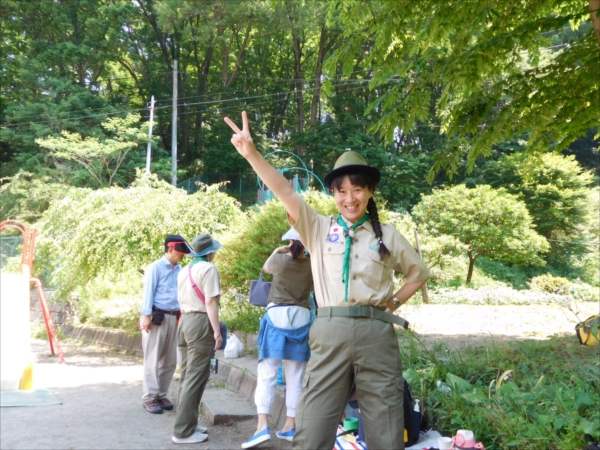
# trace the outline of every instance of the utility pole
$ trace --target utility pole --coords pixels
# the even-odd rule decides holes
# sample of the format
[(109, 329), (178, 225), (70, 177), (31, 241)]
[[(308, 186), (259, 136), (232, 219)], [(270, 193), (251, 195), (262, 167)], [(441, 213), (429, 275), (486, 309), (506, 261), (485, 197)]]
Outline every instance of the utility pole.
[(172, 185), (176, 186), (177, 182), (177, 93), (178, 61), (174, 59), (173, 82), (173, 95), (172, 118)]
[(152, 147), (151, 143), (153, 126), (153, 121), (154, 105), (155, 101), (154, 100), (154, 96), (151, 97), (150, 112), (150, 116), (149, 131), (147, 148), (146, 169), (146, 174), (148, 175), (150, 174), (151, 156), (151, 151)]

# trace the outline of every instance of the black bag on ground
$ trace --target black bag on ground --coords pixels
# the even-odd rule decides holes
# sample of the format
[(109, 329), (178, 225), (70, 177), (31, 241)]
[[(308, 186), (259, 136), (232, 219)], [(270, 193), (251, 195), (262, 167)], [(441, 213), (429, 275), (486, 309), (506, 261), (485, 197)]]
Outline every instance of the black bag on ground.
[(409, 447), (415, 444), (419, 438), (421, 428), (422, 416), (420, 411), (414, 411), (414, 401), (410, 387), (410, 386), (406, 380), (404, 380), (404, 436), (405, 446)]

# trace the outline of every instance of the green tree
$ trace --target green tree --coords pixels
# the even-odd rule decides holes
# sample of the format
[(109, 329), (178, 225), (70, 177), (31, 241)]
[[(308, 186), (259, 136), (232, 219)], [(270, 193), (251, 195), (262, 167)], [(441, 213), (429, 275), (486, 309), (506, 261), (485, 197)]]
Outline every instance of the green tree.
[[(373, 130), (386, 136), (390, 142), (398, 129), (408, 133), (418, 121), (426, 121), (435, 88), (443, 90), (436, 104), (436, 114), (442, 121), (442, 131), (448, 135), (447, 147), (437, 154), (430, 180), (443, 167), (452, 175), (465, 155), (471, 168), (479, 155), (489, 156), (493, 145), (513, 136), (532, 132), (526, 146), (529, 151), (562, 150), (575, 140), (597, 126), (600, 113), (598, 67), (600, 63), (599, 42), (590, 19), (596, 19), (597, 7), (575, 0), (528, 2), (500, 2), (493, 0), (451, 3), (441, 0), (412, 1), (408, 0), (363, 2), (358, 0), (331, 3), (330, 20), (343, 29), (346, 42), (336, 53), (332, 61), (343, 63), (346, 73), (352, 72), (356, 60), (363, 58), (373, 70), (372, 89), (388, 88), (371, 102), (371, 107), (383, 113)], [(365, 42), (374, 42), (365, 57)], [(562, 35), (558, 43), (552, 39)]]
[(521, 153), (506, 155), (497, 160), (487, 164), (478, 183), (489, 184), (496, 188), (503, 187), (510, 193), (516, 195), (526, 204), (537, 231), (548, 239), (552, 249), (545, 259), (550, 263), (564, 267), (567, 272), (569, 264), (568, 259), (572, 256), (584, 254), (589, 251), (587, 241), (582, 234), (587, 221), (589, 200), (589, 187), (593, 181), (592, 172), (583, 170), (573, 156), (564, 156), (553, 153), (546, 153), (533, 158)]
[(124, 119), (116, 117), (110, 118), (102, 124), (105, 136), (99, 137), (84, 137), (79, 134), (63, 131), (61, 137), (50, 136), (43, 139), (37, 139), (36, 143), (42, 147), (50, 150), (52, 155), (59, 160), (74, 162), (84, 167), (96, 184), (96, 187), (103, 187), (112, 186), (118, 172), (129, 153), (147, 140), (147, 135), (138, 124), (139, 116), (130, 114)]
[(548, 251), (549, 245), (545, 238), (536, 233), (526, 206), (514, 195), (509, 194), (503, 189), (495, 190), (489, 186), (483, 185), (470, 189), (463, 185), (459, 185), (447, 189), (437, 190), (431, 195), (423, 196), (422, 200), (412, 211), (417, 223), (426, 233), (435, 237), (445, 235), (452, 236), (463, 244), (469, 259), (469, 266), (466, 281), (471, 282), (474, 265), (478, 257), (484, 255), (490, 259), (520, 265), (534, 264), (543, 266), (544, 262), (539, 255)]
[(594, 181), (591, 173), (582, 169), (573, 156), (563, 156), (552, 153), (545, 154), (533, 158), (521, 153), (511, 155), (506, 155), (486, 166), (481, 176), (480, 183), (490, 185), (495, 188), (504, 187), (509, 193), (518, 195), (521, 200), (525, 202), (538, 232), (548, 239), (562, 235), (571, 235), (576, 232), (577, 226), (586, 220), (589, 187)]

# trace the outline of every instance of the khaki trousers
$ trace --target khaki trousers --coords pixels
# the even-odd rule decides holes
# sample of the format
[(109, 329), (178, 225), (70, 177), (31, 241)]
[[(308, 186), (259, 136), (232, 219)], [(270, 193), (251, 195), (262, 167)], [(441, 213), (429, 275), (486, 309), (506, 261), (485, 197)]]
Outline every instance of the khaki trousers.
[(210, 375), (210, 361), (214, 354), (214, 347), (216, 343), (214, 337), (214, 333), (206, 313), (188, 313), (182, 314), (179, 325), (179, 349), (181, 357), (181, 373), (177, 408), (174, 429), (174, 436), (178, 438), (185, 438), (190, 436), (194, 433), (198, 423), (199, 407), (202, 396)]
[(351, 395), (352, 387), (356, 386), (358, 400), (365, 427), (366, 443), (369, 450), (392, 449), (404, 449), (403, 387), (402, 370), (397, 337), (392, 324), (369, 318), (329, 317), (318, 317), (312, 325), (309, 336), (311, 355), (303, 382), (303, 390), (298, 404), (296, 416), (296, 431), (291, 448), (312, 450), (333, 448), (338, 424)]
[(143, 396), (143, 401), (147, 402), (153, 399), (157, 399), (166, 397), (176, 368), (177, 352), (177, 329), (176, 316), (165, 314), (162, 324), (159, 326), (153, 324), (149, 332), (142, 331), (142, 344), (144, 355)]

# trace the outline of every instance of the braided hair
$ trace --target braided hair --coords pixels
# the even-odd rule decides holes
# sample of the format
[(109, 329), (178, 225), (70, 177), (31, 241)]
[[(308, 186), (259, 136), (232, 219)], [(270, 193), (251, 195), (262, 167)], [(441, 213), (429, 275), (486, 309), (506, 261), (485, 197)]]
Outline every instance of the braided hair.
[[(344, 177), (348, 176), (350, 181), (353, 186), (366, 187), (374, 193), (376, 186), (376, 184), (372, 177), (367, 174), (358, 172), (360, 173), (344, 173), (331, 180), (329, 187), (331, 190), (335, 189), (340, 190)], [(390, 252), (383, 242), (383, 238), (381, 226), (379, 219), (377, 207), (373, 197), (368, 200), (367, 208), (373, 228), (374, 232), (379, 244), (379, 251), (380, 259), (383, 260), (390, 256)]]
[(381, 225), (379, 220), (377, 206), (372, 196), (368, 202), (367, 206), (367, 210), (369, 213), (374, 232), (379, 244), (379, 251), (380, 259), (383, 260), (390, 256), (390, 252), (383, 242)]

